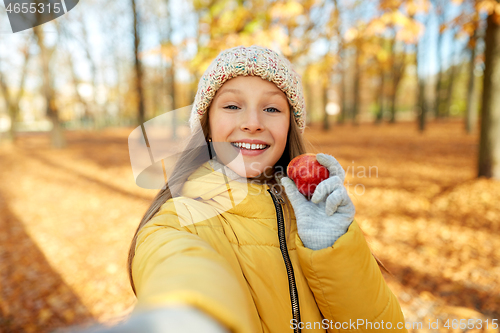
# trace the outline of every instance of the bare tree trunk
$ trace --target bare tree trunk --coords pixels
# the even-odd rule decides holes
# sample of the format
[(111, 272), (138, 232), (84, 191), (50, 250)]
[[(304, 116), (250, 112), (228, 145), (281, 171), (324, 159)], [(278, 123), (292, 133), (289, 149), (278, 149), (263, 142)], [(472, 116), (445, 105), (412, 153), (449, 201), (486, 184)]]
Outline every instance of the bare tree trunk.
[(396, 107), (397, 95), (398, 90), (405, 68), (406, 54), (403, 46), (402, 53), (399, 60), (396, 54), (396, 39), (392, 43), (393, 64), (392, 71), (392, 86), (390, 100), (390, 111), (391, 115), (390, 122), (393, 123), (395, 122)]
[(341, 80), (340, 85), (341, 85), (340, 89), (341, 101), (341, 108), (339, 116), (337, 120), (338, 125), (339, 124), (343, 124), (346, 119), (347, 113), (347, 102), (346, 97), (347, 99), (346, 77), (346, 66), (345, 55), (344, 57), (345, 50), (343, 46), (343, 43), (341, 43), (339, 53), (341, 57), (340, 61), (341, 63), (341, 71), (340, 69)]
[(453, 98), (453, 90), (456, 77), (459, 66), (457, 65), (452, 65), (450, 69), (449, 80), (449, 81), (446, 93), (446, 97), (445, 102), (446, 100), (444, 111), (444, 117), (449, 117), (450, 113), (450, 109), (452, 104)]
[(426, 126), (426, 121), (427, 105), (425, 93), (425, 82), (424, 78), (419, 78), (419, 87), (418, 104), (420, 109), (419, 122), (419, 129), (422, 133), (425, 130)]
[(418, 123), (418, 127), (420, 132), (424, 131), (426, 127), (426, 123), (427, 103), (425, 89), (425, 79), (422, 74), (418, 73), (418, 69), (421, 64), (418, 59), (421, 47), (417, 44), (416, 51), (416, 65), (417, 71), (418, 89), (417, 106), (419, 110)]
[(60, 123), (58, 110), (55, 103), (55, 95), (50, 73), (50, 61), (54, 49), (48, 50), (44, 43), (44, 33), (41, 27), (37, 26), (33, 30), (37, 38), (37, 42), (40, 49), (41, 62), (43, 82), (43, 91), (46, 103), (46, 113), (52, 123), (53, 127), (51, 133), (51, 145), (55, 148), (64, 148), (66, 145), (66, 141), (64, 136), (63, 129)]
[(93, 126), (95, 129), (98, 122), (97, 119), (101, 118), (102, 114), (99, 110), (98, 104), (96, 100), (97, 84), (97, 69), (96, 62), (92, 56), (90, 51), (90, 47), (91, 48), (86, 26), (85, 27), (85, 22), (82, 16), (80, 16), (81, 26), (81, 30), (86, 58), (90, 65), (91, 73), (91, 78), (93, 90), (91, 105), (90, 108), (88, 103), (85, 103), (85, 113), (87, 119), (91, 120)]
[(12, 103), (8, 103), (8, 112), (10, 120), (11, 121), (9, 130), (6, 139), (5, 138), (6, 143), (11, 144), (15, 144), (16, 138), (16, 123), (18, 116), (19, 112), (19, 108), (18, 104), (16, 108)]
[(86, 100), (83, 98), (78, 90), (78, 86), (80, 82), (78, 78), (77, 77), (73, 62), (72, 55), (68, 53), (68, 65), (70, 69), (71, 73), (72, 81), (74, 89), (74, 92), (77, 98), (78, 102), (80, 102), (84, 107), (84, 113), (83, 118), (86, 119), (91, 119), (92, 115), (92, 114), (89, 109), (89, 106)]
[(346, 115), (346, 110), (347, 106), (346, 99), (346, 86), (345, 77), (346, 73), (345, 58), (345, 46), (341, 30), (341, 10), (338, 3), (338, 0), (333, 0), (334, 10), (333, 19), (335, 23), (335, 34), (338, 38), (339, 70), (339, 75), (341, 76), (340, 89), (340, 100), (341, 98), (340, 107), (340, 112), (336, 122), (341, 125), (345, 121)]
[(385, 78), (385, 74), (383, 68), (381, 68), (380, 79), (380, 83), (378, 91), (378, 108), (375, 120), (375, 123), (379, 124), (381, 123), (383, 119), (384, 107), (384, 100)]
[(330, 127), (329, 120), (329, 116), (327, 110), (328, 101), (328, 97), (329, 79), (328, 81), (329, 76), (327, 73), (327, 77), (324, 81), (323, 92), (323, 129), (324, 131), (328, 131)]
[(434, 117), (439, 119), (442, 115), (441, 111), (442, 93), (442, 58), (441, 53), (442, 37), (444, 35), (440, 32), (438, 32), (437, 53), (437, 60), (438, 67), (436, 87), (435, 93), (434, 112)]
[(475, 31), (471, 42), (471, 58), (470, 58), (468, 71), (469, 73), (467, 95), (467, 102), (465, 118), (465, 128), (467, 133), (471, 133), (475, 130), (476, 116), (476, 112), (475, 108), (476, 103), (475, 84), (475, 78), (474, 71), (475, 67), (476, 47), (476, 41), (477, 37)]
[(28, 65), (30, 56), (29, 49), (29, 40), (23, 53), (25, 58), (23, 66), (22, 71), (21, 77), (18, 89), (17, 96), (12, 99), (8, 105), (9, 112), (9, 116), (11, 120), (11, 125), (9, 131), (8, 139), (11, 143), (15, 143), (16, 135), (16, 123), (19, 113), (19, 106), (20, 102), (24, 89), (25, 84)]
[(495, 13), (491, 13), (487, 20), (487, 27), (485, 39), (485, 69), (484, 74), (481, 119), (481, 124), (480, 145), (478, 163), (478, 177), (484, 176), (488, 178), (493, 178), (500, 179), (500, 94), (498, 93), (500, 90), (500, 27), (495, 20)]
[[(426, 89), (426, 84), (425, 77), (419, 70), (423, 64), (419, 60), (420, 53), (425, 50), (424, 45), (426, 45), (427, 39), (425, 32), (423, 38), (422, 36), (422, 41), (418, 42), (416, 46), (416, 54), (415, 61), (417, 72), (418, 87), (417, 104), (418, 110), (419, 108), (418, 125), (419, 131), (421, 132), (425, 131), (426, 127), (427, 105), (427, 101), (425, 87)], [(428, 17), (426, 17), (423, 24), (427, 31), (428, 21)]]
[[(176, 100), (175, 67), (175, 56), (172, 51), (172, 54), (171, 63), (169, 68), (170, 86), (169, 84), (172, 106), (172, 110), (175, 110), (177, 105)], [(177, 113), (173, 111), (172, 116), (172, 138), (175, 139), (177, 138), (177, 127), (178, 123), (177, 118)]]
[(446, 93), (444, 101), (443, 117), (448, 118), (450, 115), (450, 109), (452, 104), (453, 98), (453, 91), (456, 77), (459, 69), (459, 65), (453, 64), (453, 63), (457, 56), (457, 53), (462, 53), (456, 48), (459, 47), (452, 44), (453, 51), (450, 57), (451, 63), (450, 67), (448, 71), (449, 72), (448, 77), (448, 83), (446, 89)]
[(143, 76), (143, 71), (142, 64), (140, 60), (138, 55), (139, 51), (140, 38), (138, 10), (135, 0), (131, 0), (131, 4), (133, 13), (134, 29), (134, 64), (136, 80), (136, 90), (138, 101), (138, 116), (137, 120), (139, 125), (142, 125), (145, 121), (145, 114), (144, 97), (142, 80)]
[(389, 122), (391, 123), (395, 123), (395, 112), (396, 114), (395, 102), (397, 79), (396, 58), (397, 60), (395, 47), (396, 43), (396, 32), (394, 29), (394, 36), (390, 43), (391, 60), (392, 64), (391, 72), (392, 86), (390, 90), (390, 97), (389, 95), (390, 107), (389, 105), (390, 117)]
[[(379, 62), (379, 73), (380, 83), (377, 92), (378, 96), (377, 94), (376, 98), (378, 102), (378, 107), (376, 115), (375, 122), (376, 124), (380, 124), (383, 118), (384, 108), (384, 103), (385, 83), (385, 70), (384, 65), (380, 60)], [(384, 38), (380, 38), (381, 43), (381, 47), (384, 48), (385, 46), (385, 42)]]
[(360, 104), (360, 81), (361, 71), (360, 67), (361, 41), (358, 41), (356, 49), (355, 69), (353, 86), (354, 92), (354, 97), (352, 113), (352, 122), (354, 125), (358, 125), (358, 116)]
[(432, 0), (433, 4), (436, 9), (436, 14), (438, 21), (437, 23), (438, 27), (438, 36), (436, 48), (437, 64), (437, 78), (435, 94), (435, 99), (433, 111), (434, 111), (434, 118), (440, 118), (442, 115), (441, 104), (442, 106), (442, 86), (443, 74), (442, 43), (443, 35), (442, 26), (445, 20), (445, 9), (446, 3), (441, 0)]
[[(396, 96), (397, 98), (396, 91), (396, 87), (391, 88), (394, 90), (391, 94), (390, 107), (390, 112), (391, 116), (390, 119), (390, 123), (395, 123), (396, 119), (395, 115), (396, 113)], [(395, 81), (393, 84), (395, 85)]]
[[(168, 68), (167, 76), (169, 79), (169, 94), (171, 97), (171, 111), (175, 110), (177, 106), (176, 91), (176, 84), (175, 80), (176, 66), (175, 58), (176, 54), (174, 46), (172, 43), (172, 34), (173, 28), (171, 16), (169, 14), (170, 0), (165, 0), (166, 8), (166, 18), (167, 22), (166, 27), (165, 34), (163, 37), (163, 43), (167, 48), (170, 55), (170, 65)], [(175, 140), (177, 137), (177, 133), (178, 121), (176, 112), (172, 112), (172, 122), (171, 126), (172, 134), (172, 138)]]
[(112, 40), (110, 47), (112, 49), (113, 67), (117, 80), (115, 87), (115, 99), (118, 106), (118, 111), (116, 116), (118, 121), (121, 126), (125, 124), (129, 125), (133, 123), (134, 117), (128, 114), (125, 114), (126, 106), (125, 98), (124, 94), (120, 93), (121, 88), (126, 80), (127, 82), (128, 73), (125, 73), (122, 69), (122, 63), (120, 55), (120, 49), (116, 40)]
[(30, 54), (29, 50), (31, 42), (31, 35), (27, 40), (26, 44), (23, 50), (24, 62), (22, 68), (21, 77), (17, 91), (16, 95), (14, 96), (11, 94), (5, 81), (2, 72), (0, 72), (0, 91), (2, 92), (7, 105), (8, 113), (11, 123), (5, 139), (6, 143), (11, 144), (15, 144), (16, 136), (16, 123), (19, 113), (19, 105), (24, 89), (26, 78), (27, 70), (30, 58)]

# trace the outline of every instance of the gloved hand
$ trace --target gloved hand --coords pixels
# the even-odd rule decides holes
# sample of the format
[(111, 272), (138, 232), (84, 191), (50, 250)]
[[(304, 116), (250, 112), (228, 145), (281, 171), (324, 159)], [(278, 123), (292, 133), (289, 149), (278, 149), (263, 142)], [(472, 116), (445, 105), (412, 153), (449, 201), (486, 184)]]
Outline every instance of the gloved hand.
[(131, 316), (127, 321), (113, 327), (107, 328), (97, 327), (93, 329), (87, 329), (79, 333), (197, 333), (201, 332), (208, 333), (228, 333), (230, 332), (215, 320), (198, 309), (188, 306), (180, 306), (178, 307), (169, 307), (134, 313)]
[(328, 169), (330, 174), (328, 179), (323, 180), (316, 188), (310, 202), (304, 195), (302, 195), (298, 190), (294, 182), (289, 177), (282, 177), (281, 183), (292, 205), (296, 217), (298, 234), (304, 245), (308, 248), (314, 250), (323, 249), (332, 246), (339, 237), (346, 233), (348, 228), (354, 219), (355, 211), (355, 207), (350, 199), (344, 186), (345, 173), (341, 166), (333, 156), (325, 154), (319, 153), (316, 156), (317, 161)]

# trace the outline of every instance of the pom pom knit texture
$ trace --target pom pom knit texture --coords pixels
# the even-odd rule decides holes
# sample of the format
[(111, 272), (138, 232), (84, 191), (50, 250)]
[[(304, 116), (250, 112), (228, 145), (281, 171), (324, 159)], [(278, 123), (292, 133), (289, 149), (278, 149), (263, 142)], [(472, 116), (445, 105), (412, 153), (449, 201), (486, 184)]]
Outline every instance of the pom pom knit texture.
[(300, 76), (293, 68), (289, 60), (270, 49), (255, 45), (249, 47), (239, 46), (222, 51), (211, 63), (199, 81), (198, 88), (189, 122), (192, 130), (195, 126), (198, 119), (206, 112), (218, 89), (228, 80), (237, 76), (258, 76), (273, 83), (281, 90), (285, 93), (292, 109), (289, 111), (293, 112), (295, 120), (301, 133), (304, 133), (305, 123), (305, 104)]

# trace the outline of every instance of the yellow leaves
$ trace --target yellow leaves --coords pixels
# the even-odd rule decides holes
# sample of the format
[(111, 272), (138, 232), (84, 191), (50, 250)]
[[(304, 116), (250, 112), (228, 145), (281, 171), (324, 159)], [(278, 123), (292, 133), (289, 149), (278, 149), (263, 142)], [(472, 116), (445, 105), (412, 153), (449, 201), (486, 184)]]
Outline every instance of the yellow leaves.
[(38, 321), (42, 324), (44, 324), (53, 314), (51, 310), (47, 308), (43, 308), (39, 313), (38, 316)]
[(357, 28), (353, 27), (352, 27), (348, 29), (344, 35), (344, 40), (345, 38), (346, 42), (350, 42), (357, 38), (359, 36), (359, 32)]
[(429, 0), (408, 0), (406, 4), (406, 9), (409, 16), (413, 16), (417, 14), (418, 13), (426, 13), (429, 11), (430, 5)]
[(264, 34), (268, 37), (267, 41), (269, 46), (275, 45), (282, 51), (285, 56), (291, 55), (292, 51), (289, 46), (290, 45), (289, 40), (289, 35), (285, 32), (283, 27), (279, 26), (274, 26), (266, 31), (262, 31), (259, 35), (258, 33), (255, 38), (257, 44), (261, 40), (265, 40)]
[(70, 309), (67, 309), (62, 312), (62, 316), (64, 317), (67, 322), (73, 322), (75, 318), (75, 312)]
[(170, 43), (164, 43), (150, 49), (139, 53), (139, 59), (143, 59), (148, 56), (152, 56), (156, 55), (161, 54), (164, 59), (168, 60), (177, 55), (179, 49), (177, 46)]
[(210, 4), (211, 3), (207, 0), (194, 0), (193, 2), (193, 6), (195, 10), (199, 10), (208, 7)]
[(416, 43), (425, 30), (425, 28), (423, 24), (417, 21), (413, 20), (410, 24), (405, 27), (397, 32), (397, 37), (396, 35), (397, 40), (400, 40), (405, 42), (406, 43)]
[(337, 54), (327, 53), (329, 54), (325, 55), (323, 63), (325, 68), (327, 69), (332, 67), (338, 63), (340, 59), (339, 55)]
[(476, 5), (476, 9), (480, 12), (486, 13), (488, 15), (494, 15), (495, 22), (499, 25), (500, 25), (500, 3), (494, 0), (479, 0)]
[(171, 59), (177, 55), (179, 50), (178, 47), (177, 47), (171, 43), (163, 43), (160, 47), (160, 52), (164, 58), (169, 59)]
[(401, 6), (402, 2), (402, 0), (381, 0), (379, 6), (382, 10), (392, 10)]
[(473, 309), (468, 308), (464, 307), (456, 306), (443, 305), (440, 309), (441, 312), (456, 316), (459, 318), (483, 318), (484, 316), (483, 314)]
[(487, 13), (488, 15), (495, 14), (500, 17), (500, 3), (494, 0), (479, 0), (476, 6), (476, 8), (478, 11)]
[(274, 4), (271, 8), (270, 13), (272, 18), (283, 19), (287, 19), (295, 17), (302, 14), (304, 10), (303, 6), (299, 3), (295, 1), (287, 1), (286, 3), (278, 2)]
[(439, 28), (439, 33), (442, 34), (448, 27), (446, 23), (442, 24), (441, 24)]
[(389, 52), (386, 50), (382, 48), (380, 48), (376, 54), (377, 59), (378, 61), (383, 63), (387, 61), (389, 58)]
[(375, 34), (373, 35), (379, 34), (384, 32), (386, 28), (386, 21), (385, 23), (382, 17), (381, 18), (377, 18), (373, 20), (369, 23), (368, 28), (367, 30), (370, 31), (370, 34)]
[(285, 56), (289, 56), (293, 52), (290, 48), (290, 43), (289, 38), (282, 25), (276, 25), (266, 29), (256, 29), (252, 31), (240, 33), (234, 32), (229, 32), (225, 33), (218, 38), (212, 38), (209, 42), (207, 46), (199, 50), (198, 54), (190, 61), (185, 65), (189, 66), (190, 70), (195, 71), (200, 75), (204, 72), (215, 57), (221, 50), (240, 45), (248, 46), (256, 44), (266, 47), (270, 47), (281, 51)]
[(407, 5), (407, 11), (411, 17), (417, 13), (418, 8), (416, 4), (412, 2), (409, 2)]
[(396, 25), (402, 26), (406, 26), (410, 23), (410, 19), (406, 16), (400, 11), (399, 10), (397, 11), (392, 12), (392, 16), (391, 18), (393, 23)]
[(382, 57), (388, 57), (388, 55), (386, 51), (377, 43), (378, 44), (372, 43), (364, 43), (362, 46), (362, 52), (368, 56), (375, 56), (379, 57), (379, 55)]
[(478, 7), (476, 7), (476, 11), (465, 11), (458, 15), (452, 20), (447, 23), (448, 27), (456, 28), (460, 29), (457, 32), (455, 37), (458, 39), (463, 38), (469, 38), (473, 36), (478, 27), (478, 25), (481, 19), (480, 14)]
[(490, 14), (495, 11), (497, 4), (498, 3), (494, 0), (480, 0), (479, 2), (478, 0), (476, 7), (478, 11), (485, 12), (489, 15)]
[(321, 67), (319, 63), (314, 63), (307, 67), (307, 73), (309, 77), (316, 78), (323, 72), (323, 68)]
[[(368, 25), (367, 33), (363, 33), (368, 36), (379, 35), (389, 28), (394, 29), (397, 35), (396, 39), (405, 41), (407, 43), (413, 43), (419, 38), (424, 26), (414, 19), (409, 17), (398, 9), (393, 11), (384, 13), (378, 18), (373, 19)], [(348, 37), (355, 38), (354, 33), (350, 31)]]
[(236, 31), (240, 31), (243, 27), (247, 18), (249, 18), (251, 15), (247, 9), (243, 7), (239, 6), (233, 10), (226, 10), (220, 15), (218, 24), (216, 25), (217, 29), (213, 29), (215, 33), (220, 33)]
[(472, 22), (469, 22), (465, 24), (464, 23), (463, 30), (468, 33), (468, 35), (472, 36), (477, 28), (477, 24), (476, 24)]

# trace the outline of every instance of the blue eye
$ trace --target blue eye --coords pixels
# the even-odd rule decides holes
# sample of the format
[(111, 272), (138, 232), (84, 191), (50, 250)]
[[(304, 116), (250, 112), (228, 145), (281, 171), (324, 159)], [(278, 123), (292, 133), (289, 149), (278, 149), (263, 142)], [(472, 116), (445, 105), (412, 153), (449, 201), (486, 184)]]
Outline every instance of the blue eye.
[(269, 108), (264, 109), (266, 110), (271, 109), (275, 110), (276, 111), (271, 113), (280, 113), (281, 111), (273, 107), (269, 107)]
[[(270, 107), (263, 110), (275, 110), (270, 112), (272, 113), (281, 113), (281, 111), (273, 107)], [(229, 105), (222, 108), (226, 109), (230, 109), (234, 110), (239, 108), (238, 107), (234, 105)]]

